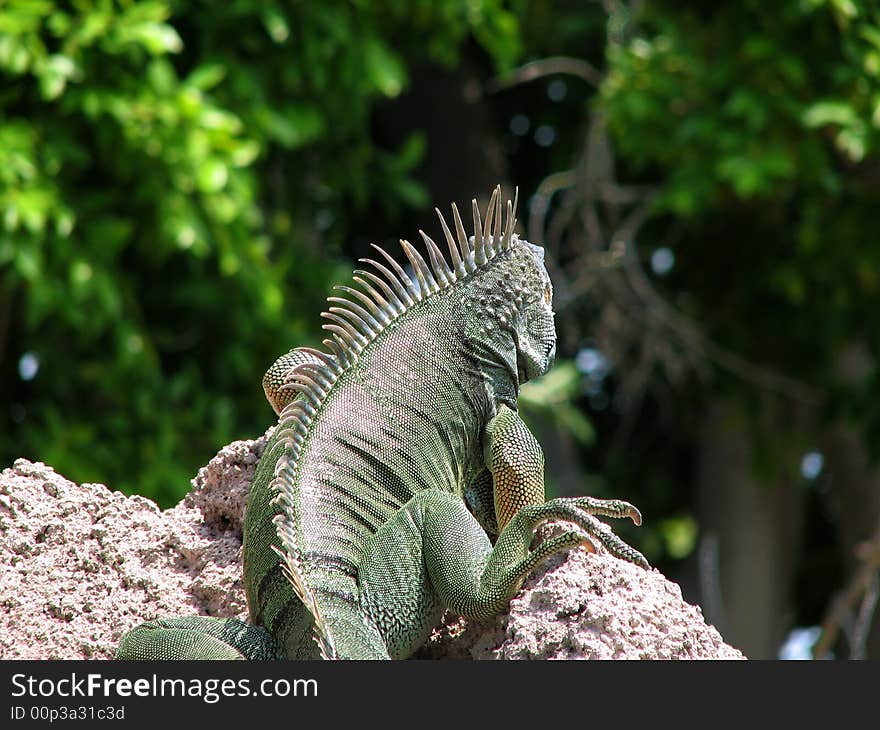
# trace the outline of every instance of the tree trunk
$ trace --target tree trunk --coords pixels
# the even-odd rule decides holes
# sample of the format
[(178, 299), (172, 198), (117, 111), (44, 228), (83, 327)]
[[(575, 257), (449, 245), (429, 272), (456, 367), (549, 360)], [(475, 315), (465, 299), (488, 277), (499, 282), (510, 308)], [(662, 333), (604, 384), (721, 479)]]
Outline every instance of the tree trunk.
[(791, 624), (790, 595), (802, 529), (803, 493), (794, 474), (788, 474), (769, 484), (755, 476), (753, 438), (745, 419), (734, 405), (728, 402), (716, 402), (706, 412), (697, 465), (698, 512), (701, 529), (701, 547), (716, 545), (715, 561), (701, 560), (701, 602), (709, 622), (715, 625), (727, 640), (751, 658), (775, 658)]

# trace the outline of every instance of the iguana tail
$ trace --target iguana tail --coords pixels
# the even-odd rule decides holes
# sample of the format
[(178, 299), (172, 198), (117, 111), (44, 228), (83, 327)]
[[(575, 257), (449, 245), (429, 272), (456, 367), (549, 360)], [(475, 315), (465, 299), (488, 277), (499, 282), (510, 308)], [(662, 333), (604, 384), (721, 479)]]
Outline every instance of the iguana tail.
[(313, 616), (315, 624), (314, 638), (319, 648), (322, 659), (339, 659), (327, 625), (319, 609), (313, 593), (305, 583), (298, 558), (290, 552), (290, 548), (285, 545), (285, 551), (272, 546), (281, 559), (282, 569), (289, 580), (296, 594)]
[(323, 659), (339, 659), (329, 628), (318, 606), (315, 596), (305, 579), (294, 525), (289, 518), (293, 488), (292, 468), (290, 468), (289, 457), (285, 456), (278, 461), (274, 485), (283, 510), (273, 520), (284, 549), (271, 546), (281, 559), (281, 566), (296, 595), (312, 615), (314, 622), (314, 638)]

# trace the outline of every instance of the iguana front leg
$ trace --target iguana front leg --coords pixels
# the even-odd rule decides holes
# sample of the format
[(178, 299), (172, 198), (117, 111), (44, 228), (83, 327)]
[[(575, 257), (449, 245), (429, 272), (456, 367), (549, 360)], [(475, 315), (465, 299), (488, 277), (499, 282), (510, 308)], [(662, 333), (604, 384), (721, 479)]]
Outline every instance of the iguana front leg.
[[(545, 503), (544, 484), (544, 457), (540, 445), (517, 413), (503, 404), (498, 413), (486, 426), (484, 436), (484, 458), (493, 480), (495, 510), (499, 532), (525, 507), (544, 506), (544, 510), (529, 510), (536, 516), (546, 514), (545, 519), (560, 519), (573, 522), (591, 537), (602, 543), (609, 552), (618, 557), (648, 567), (645, 557), (614, 534), (608, 526), (596, 519), (594, 515), (622, 518), (630, 517), (636, 525), (641, 524), (641, 514), (633, 505), (621, 500), (602, 500), (591, 497), (557, 498)], [(590, 540), (585, 540), (583, 545), (595, 552), (595, 547)]]
[[(352, 613), (349, 626), (374, 627), (382, 637), (390, 656), (397, 658), (409, 656), (428, 636), (445, 608), (456, 614), (477, 619), (490, 618), (505, 610), (524, 579), (547, 557), (567, 548), (590, 544), (590, 535), (582, 527), (585, 523), (595, 532), (600, 533), (593, 523), (594, 518), (575, 505), (578, 500), (556, 500), (520, 508), (503, 529), (494, 547), (462, 499), (451, 493), (439, 490), (425, 490), (418, 493), (367, 541), (363, 560), (358, 569), (360, 604)], [(549, 519), (560, 519), (575, 523), (577, 527), (552, 537), (533, 547), (534, 527)], [(640, 555), (617, 539), (615, 553), (644, 564)], [(337, 632), (337, 645), (349, 641), (347, 630)], [(353, 655), (342, 650), (339, 656), (346, 657)]]
[[(363, 624), (376, 627), (393, 657), (406, 657), (427, 638), (443, 608), (471, 618), (485, 619), (503, 611), (524, 580), (544, 559), (562, 550), (582, 545), (595, 551), (594, 540), (602, 543), (613, 555), (647, 567), (647, 560), (593, 516), (630, 517), (639, 524), (639, 511), (627, 502), (584, 497), (543, 500), (543, 456), (538, 444), (518, 415), (504, 406), (485, 429), (484, 454), (494, 488), (494, 506), (500, 533), (494, 547), (475, 517), (490, 523), (486, 473), (465, 487), (465, 500), (443, 490), (420, 491), (368, 540), (358, 574)], [(533, 546), (535, 528), (550, 519), (573, 523), (575, 527)]]

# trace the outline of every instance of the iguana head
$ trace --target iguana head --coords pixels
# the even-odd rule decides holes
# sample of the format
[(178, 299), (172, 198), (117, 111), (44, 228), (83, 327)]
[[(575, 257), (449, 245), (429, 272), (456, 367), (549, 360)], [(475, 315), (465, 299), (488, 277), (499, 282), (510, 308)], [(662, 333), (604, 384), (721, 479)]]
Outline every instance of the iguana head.
[(556, 352), (556, 334), (552, 304), (552, 284), (544, 263), (544, 249), (528, 242), (515, 240), (514, 245), (522, 252), (517, 256), (522, 262), (522, 279), (515, 284), (518, 296), (522, 301), (514, 326), (514, 336), (517, 353), (517, 366), (520, 383), (544, 374), (552, 365)]

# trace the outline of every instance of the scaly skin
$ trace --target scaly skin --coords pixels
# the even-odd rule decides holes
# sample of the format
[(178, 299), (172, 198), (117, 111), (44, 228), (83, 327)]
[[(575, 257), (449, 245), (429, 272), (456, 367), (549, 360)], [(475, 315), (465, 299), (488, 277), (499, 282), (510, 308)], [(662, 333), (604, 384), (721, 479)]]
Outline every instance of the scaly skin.
[[(280, 358), (263, 379), (267, 396), (281, 418), (258, 466), (247, 508), (244, 532), (244, 570), (251, 625), (203, 618), (151, 622), (127, 635), (118, 655), (129, 658), (405, 658), (423, 643), (445, 609), (466, 617), (485, 618), (502, 612), (529, 572), (549, 555), (580, 544), (593, 551), (595, 539), (616, 556), (646, 566), (646, 560), (593, 516), (628, 517), (640, 524), (639, 511), (626, 502), (585, 497), (544, 500), (543, 451), (515, 410), (519, 384), (548, 370), (555, 354), (552, 289), (540, 248), (516, 238), (510, 202), (503, 232), (499, 189), (495, 191), (484, 224), (474, 206), (475, 236), (469, 241), (454, 207), (455, 239), (440, 216), (452, 259), (449, 265), (426, 235), (430, 266), (407, 242), (401, 242), (414, 271), (409, 276), (379, 249), (387, 263), (368, 261), (373, 269), (355, 273), (359, 289), (341, 287), (349, 298), (330, 298), (327, 352), (300, 348)], [(549, 520), (565, 520), (572, 528), (532, 548), (535, 527)], [(486, 530), (498, 536), (493, 547)]]

